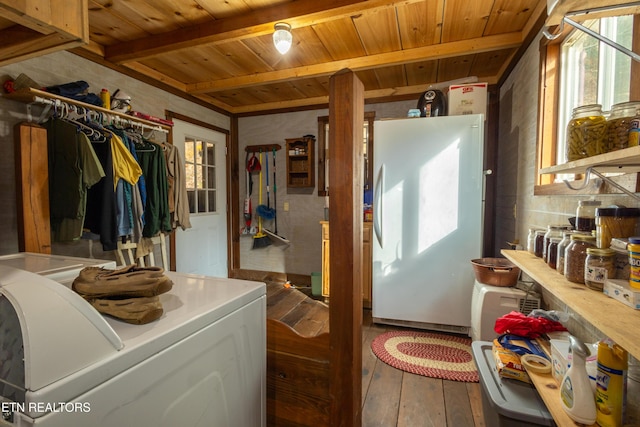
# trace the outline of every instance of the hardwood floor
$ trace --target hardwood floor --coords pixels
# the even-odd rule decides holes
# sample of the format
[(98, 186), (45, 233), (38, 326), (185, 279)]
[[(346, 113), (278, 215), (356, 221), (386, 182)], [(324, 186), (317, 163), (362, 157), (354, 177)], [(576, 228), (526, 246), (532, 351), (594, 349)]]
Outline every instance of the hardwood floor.
[(476, 427), (485, 426), (482, 410), (480, 384), (435, 379), (409, 373), (396, 369), (379, 360), (371, 351), (371, 342), (378, 335), (388, 330), (403, 329), (397, 327), (372, 324), (371, 310), (365, 309), (363, 315), (362, 398), (363, 402), (362, 427), (384, 426), (411, 427), (431, 426), (436, 427)]
[[(371, 350), (371, 343), (375, 337), (386, 331), (403, 329), (399, 327), (373, 324), (370, 309), (363, 310), (362, 346), (362, 427), (380, 426), (385, 427), (484, 427), (481, 399), (481, 387), (479, 383), (466, 383), (436, 379), (404, 372), (388, 365), (378, 359)], [(267, 286), (267, 317), (279, 320), (305, 336), (313, 336), (328, 331), (328, 306), (292, 289), (284, 289), (281, 284), (271, 283)]]

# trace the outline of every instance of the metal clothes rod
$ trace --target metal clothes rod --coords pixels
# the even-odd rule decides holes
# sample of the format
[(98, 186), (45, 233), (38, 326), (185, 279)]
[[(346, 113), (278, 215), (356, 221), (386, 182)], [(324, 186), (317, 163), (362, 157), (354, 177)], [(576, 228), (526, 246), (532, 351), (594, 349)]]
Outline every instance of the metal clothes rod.
[[(125, 117), (121, 115), (102, 112), (82, 105), (83, 106), (74, 105), (58, 99), (52, 99), (35, 96), (34, 99), (34, 103), (42, 104), (56, 108), (65, 107), (69, 112), (73, 109), (80, 109), (90, 111), (96, 114), (100, 117), (104, 117), (108, 121), (114, 123), (120, 123), (142, 128), (143, 130), (158, 131), (168, 133), (168, 130), (158, 125), (158, 126), (149, 125), (133, 118)], [(31, 121), (31, 112), (28, 104), (28, 111), (29, 121)], [(49, 107), (43, 112), (43, 116), (49, 113)]]

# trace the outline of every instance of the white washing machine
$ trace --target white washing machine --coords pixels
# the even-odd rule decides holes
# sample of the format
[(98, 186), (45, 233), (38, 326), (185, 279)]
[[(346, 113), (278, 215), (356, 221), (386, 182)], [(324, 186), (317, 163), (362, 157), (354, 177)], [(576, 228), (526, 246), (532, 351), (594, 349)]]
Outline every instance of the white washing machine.
[(0, 425), (21, 427), (140, 426), (266, 426), (266, 291), (264, 283), (191, 275), (172, 272), (164, 273), (175, 282), (172, 290), (159, 296), (165, 312), (159, 320), (143, 325), (133, 325), (102, 315), (70, 288), (43, 276), (4, 265), (0, 261), (0, 354), (4, 355), (0, 368)]
[(522, 312), (527, 315), (532, 309), (540, 307), (540, 300), (538, 295), (534, 293), (527, 294), (525, 291), (512, 287), (500, 287), (481, 283), (476, 279), (472, 295), (471, 316), (471, 337), (473, 341), (492, 341), (498, 335), (494, 330), (496, 320), (500, 317), (513, 311)]

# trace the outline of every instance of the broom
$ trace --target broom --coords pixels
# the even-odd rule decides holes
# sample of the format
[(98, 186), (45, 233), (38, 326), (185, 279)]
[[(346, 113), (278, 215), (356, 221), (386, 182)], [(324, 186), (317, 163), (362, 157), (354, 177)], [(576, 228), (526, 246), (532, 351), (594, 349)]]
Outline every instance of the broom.
[(284, 237), (278, 235), (277, 218), (277, 201), (276, 168), (276, 151), (274, 147), (273, 152), (273, 186), (274, 204), (273, 215), (275, 231), (273, 232), (265, 228), (264, 231), (268, 236), (278, 242), (288, 244), (291, 242)]
[[(271, 241), (266, 234), (262, 233), (262, 217), (258, 215), (258, 229), (257, 233), (253, 237), (253, 245), (252, 249), (262, 248), (271, 245)], [(260, 170), (259, 177), (259, 204), (262, 205), (262, 170)], [(261, 165), (262, 163), (262, 151), (260, 151), (259, 158)]]

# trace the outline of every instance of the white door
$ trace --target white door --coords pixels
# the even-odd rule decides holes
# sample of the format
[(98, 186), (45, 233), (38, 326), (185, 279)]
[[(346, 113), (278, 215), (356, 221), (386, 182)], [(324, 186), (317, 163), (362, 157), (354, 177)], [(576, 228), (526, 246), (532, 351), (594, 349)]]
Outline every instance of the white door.
[(227, 136), (223, 133), (174, 119), (173, 143), (179, 149), (184, 161), (186, 184), (190, 207), (192, 228), (185, 230), (178, 228), (176, 232), (176, 271), (218, 277), (228, 277), (227, 265), (227, 237), (226, 152)]

